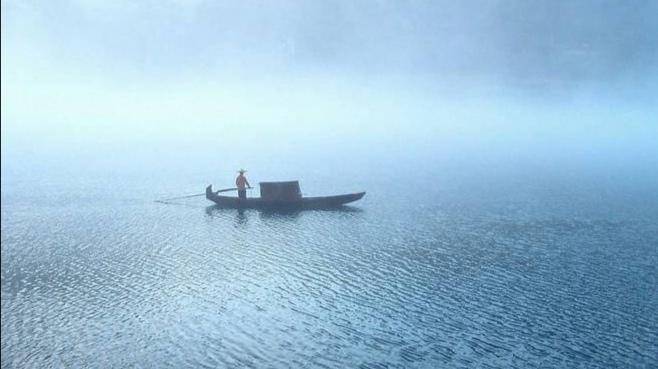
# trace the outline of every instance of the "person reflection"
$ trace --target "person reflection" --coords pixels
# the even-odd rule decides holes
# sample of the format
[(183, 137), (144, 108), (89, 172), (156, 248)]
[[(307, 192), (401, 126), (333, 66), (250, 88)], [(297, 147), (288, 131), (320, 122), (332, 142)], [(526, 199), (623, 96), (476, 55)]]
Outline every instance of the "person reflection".
[(237, 209), (236, 214), (236, 226), (238, 227), (245, 226), (247, 223), (248, 219), (245, 213), (245, 210), (243, 209)]

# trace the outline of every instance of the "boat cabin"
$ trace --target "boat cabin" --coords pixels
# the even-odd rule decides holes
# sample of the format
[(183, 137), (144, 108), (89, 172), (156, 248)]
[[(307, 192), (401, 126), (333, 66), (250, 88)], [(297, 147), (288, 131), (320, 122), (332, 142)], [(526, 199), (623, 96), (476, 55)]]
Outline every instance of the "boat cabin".
[(298, 181), (285, 181), (283, 182), (260, 182), (260, 194), (262, 199), (266, 201), (287, 202), (301, 201), (302, 195)]

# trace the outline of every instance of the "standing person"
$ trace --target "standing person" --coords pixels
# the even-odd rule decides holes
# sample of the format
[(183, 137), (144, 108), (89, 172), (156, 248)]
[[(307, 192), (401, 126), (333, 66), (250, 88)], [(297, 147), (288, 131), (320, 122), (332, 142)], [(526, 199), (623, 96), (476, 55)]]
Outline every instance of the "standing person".
[(238, 195), (239, 199), (246, 199), (246, 188), (251, 188), (251, 187), (247, 179), (243, 174), (247, 171), (243, 169), (238, 170), (239, 175), (237, 177), (235, 182), (238, 189)]

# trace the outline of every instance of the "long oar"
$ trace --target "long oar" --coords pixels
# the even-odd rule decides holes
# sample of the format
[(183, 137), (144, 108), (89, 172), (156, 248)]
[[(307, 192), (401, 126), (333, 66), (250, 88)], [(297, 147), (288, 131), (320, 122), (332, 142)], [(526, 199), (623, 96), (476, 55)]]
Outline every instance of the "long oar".
[[(206, 195), (206, 193), (202, 193), (200, 194), (196, 194), (183, 196), (156, 200), (154, 201), (158, 202), (162, 202), (187, 198), (202, 196)], [(238, 190), (238, 188), (226, 188), (228, 189), (223, 189), (216, 191), (213, 192), (215, 193), (226, 192)]]

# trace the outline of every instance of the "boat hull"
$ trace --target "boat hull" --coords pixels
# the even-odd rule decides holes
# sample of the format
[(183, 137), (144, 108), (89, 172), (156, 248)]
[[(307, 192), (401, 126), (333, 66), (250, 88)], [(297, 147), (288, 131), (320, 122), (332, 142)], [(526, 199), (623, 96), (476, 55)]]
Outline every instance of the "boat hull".
[(253, 198), (241, 199), (231, 196), (222, 196), (212, 191), (212, 184), (206, 188), (206, 198), (211, 201), (222, 207), (230, 208), (255, 209), (326, 209), (337, 208), (360, 199), (365, 195), (365, 192), (356, 193), (332, 196), (316, 197), (302, 197), (301, 199), (293, 201), (268, 201), (261, 198)]

